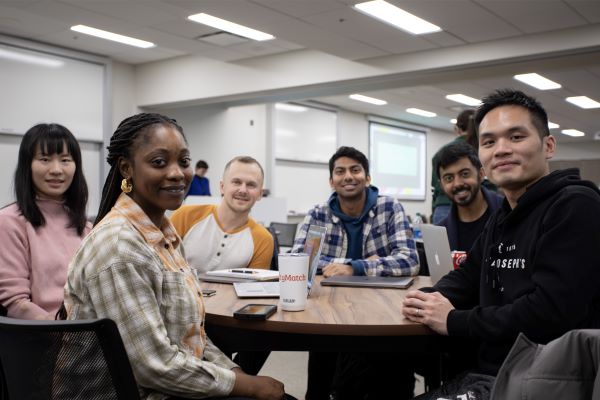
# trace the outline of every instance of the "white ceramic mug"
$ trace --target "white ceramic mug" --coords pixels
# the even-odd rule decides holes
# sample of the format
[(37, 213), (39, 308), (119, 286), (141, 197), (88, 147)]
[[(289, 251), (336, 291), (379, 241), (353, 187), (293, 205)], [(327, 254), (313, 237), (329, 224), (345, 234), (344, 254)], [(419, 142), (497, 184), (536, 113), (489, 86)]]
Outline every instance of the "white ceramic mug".
[(307, 286), (309, 259), (309, 255), (304, 253), (285, 253), (278, 255), (280, 296), (280, 309), (284, 311), (301, 311), (305, 309), (308, 292)]

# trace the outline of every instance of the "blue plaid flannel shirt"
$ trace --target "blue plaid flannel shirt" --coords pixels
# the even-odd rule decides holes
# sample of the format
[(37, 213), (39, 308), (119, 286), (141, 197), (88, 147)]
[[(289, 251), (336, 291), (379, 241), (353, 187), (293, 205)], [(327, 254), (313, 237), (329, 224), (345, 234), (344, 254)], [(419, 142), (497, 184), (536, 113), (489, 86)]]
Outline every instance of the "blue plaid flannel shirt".
[[(327, 233), (319, 264), (321, 268), (331, 263), (348, 264), (352, 261), (356, 264), (363, 267), (365, 275), (400, 276), (416, 276), (419, 271), (419, 262), (412, 230), (406, 217), (402, 205), (396, 200), (387, 196), (379, 196), (376, 205), (369, 211), (368, 216), (363, 225), (362, 250), (363, 260), (353, 260), (346, 258), (348, 241), (346, 232), (342, 222), (339, 217), (333, 215), (328, 203), (315, 206), (306, 216), (294, 242), (292, 252), (298, 252), (302, 251), (310, 224), (327, 227)], [(367, 260), (372, 256), (380, 257), (373, 260)]]

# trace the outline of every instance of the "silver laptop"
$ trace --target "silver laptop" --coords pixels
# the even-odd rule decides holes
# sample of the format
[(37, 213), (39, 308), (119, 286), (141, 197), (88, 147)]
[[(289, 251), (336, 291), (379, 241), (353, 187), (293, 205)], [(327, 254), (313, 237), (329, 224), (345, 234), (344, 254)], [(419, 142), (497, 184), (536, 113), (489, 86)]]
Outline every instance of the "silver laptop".
[[(311, 225), (308, 230), (303, 251), (309, 255), (309, 267), (307, 283), (309, 296), (316, 275), (320, 257), (326, 234), (326, 227), (321, 226)], [(279, 281), (275, 282), (237, 282), (233, 283), (234, 289), (238, 298), (252, 298), (279, 297)]]
[(424, 248), (432, 284), (436, 284), (439, 280), (453, 269), (452, 257), (446, 229), (444, 226), (437, 226), (429, 224), (422, 224), (421, 226)]
[(320, 285), (327, 286), (337, 286), (360, 287), (390, 288), (403, 289), (408, 288), (413, 283), (414, 277), (399, 277), (377, 276), (353, 276), (337, 275), (322, 280)]

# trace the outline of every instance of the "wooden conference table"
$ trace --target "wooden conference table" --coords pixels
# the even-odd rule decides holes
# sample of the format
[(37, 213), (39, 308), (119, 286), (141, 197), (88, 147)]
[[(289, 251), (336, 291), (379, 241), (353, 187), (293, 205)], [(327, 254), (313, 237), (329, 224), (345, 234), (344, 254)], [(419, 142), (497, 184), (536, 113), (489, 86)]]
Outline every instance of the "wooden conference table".
[[(437, 353), (441, 342), (441, 337), (422, 324), (412, 322), (404, 318), (401, 313), (401, 303), (408, 290), (394, 289), (338, 287), (320, 286), (322, 276), (318, 276), (308, 299), (306, 309), (299, 312), (288, 312), (279, 310), (266, 321), (237, 320), (233, 318), (233, 312), (246, 304), (254, 303), (269, 304), (277, 304), (279, 299), (238, 299), (231, 284), (202, 282), (202, 287), (217, 290), (216, 295), (204, 299), (206, 308), (206, 329), (211, 340), (224, 351), (262, 350), (335, 351), (391, 351), (422, 352), (426, 350)], [(410, 289), (416, 289), (430, 285), (430, 277), (418, 276)]]

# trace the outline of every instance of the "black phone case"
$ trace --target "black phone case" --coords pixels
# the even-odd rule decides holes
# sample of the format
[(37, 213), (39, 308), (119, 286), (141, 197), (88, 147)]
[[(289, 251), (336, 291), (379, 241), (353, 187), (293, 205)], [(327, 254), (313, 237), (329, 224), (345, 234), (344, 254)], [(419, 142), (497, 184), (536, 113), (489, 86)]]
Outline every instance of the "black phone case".
[[(233, 316), (235, 319), (248, 320), (265, 320), (276, 312), (277, 306), (273, 305), (257, 304), (249, 304), (235, 311), (234, 312)], [(269, 306), (268, 312), (264, 313), (246, 313), (241, 311), (248, 306)]]

